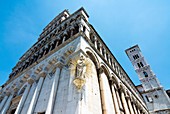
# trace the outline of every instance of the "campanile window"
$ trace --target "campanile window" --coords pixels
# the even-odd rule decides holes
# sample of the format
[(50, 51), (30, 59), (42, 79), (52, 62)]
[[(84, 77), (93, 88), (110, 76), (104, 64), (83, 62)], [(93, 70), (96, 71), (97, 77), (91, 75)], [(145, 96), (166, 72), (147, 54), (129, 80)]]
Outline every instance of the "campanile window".
[(137, 54), (133, 56), (134, 60), (138, 59), (139, 57), (139, 55)]
[(137, 63), (138, 67), (140, 68), (144, 66), (142, 62), (138, 62), (140, 63)]
[(143, 73), (145, 77), (149, 77), (148, 76), (147, 72), (144, 71)]
[(141, 67), (143, 67), (144, 66), (142, 62), (140, 62)]
[(137, 64), (140, 69), (141, 67), (139, 63), (138, 62)]

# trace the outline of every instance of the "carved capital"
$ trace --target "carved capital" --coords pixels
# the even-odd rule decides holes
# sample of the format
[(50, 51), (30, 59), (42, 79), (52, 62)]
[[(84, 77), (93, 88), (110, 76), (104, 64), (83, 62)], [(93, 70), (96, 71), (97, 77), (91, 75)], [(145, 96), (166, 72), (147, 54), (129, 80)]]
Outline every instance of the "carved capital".
[(55, 58), (53, 58), (47, 62), (50, 63), (46, 66), (45, 66), (44, 70), (47, 71), (53, 66), (55, 66), (55, 64), (56, 64), (58, 60)]
[(24, 78), (28, 78), (30, 76), (27, 72), (24, 76)]
[(41, 77), (45, 77), (47, 74), (47, 73), (43, 71), (39, 73), (40, 78)]
[(27, 79), (28, 84), (29, 83), (30, 84), (34, 83), (35, 79), (36, 81), (36, 76), (32, 75)]
[(128, 95), (125, 96), (125, 97), (130, 100), (130, 96)]
[(94, 35), (93, 34), (94, 41), (97, 41), (97, 37)]
[(121, 92), (125, 94), (125, 91), (124, 87), (120, 86), (120, 89), (119, 87), (120, 92)]
[(113, 78), (110, 78), (109, 80), (110, 84), (114, 85), (116, 82)]
[(97, 69), (99, 74), (102, 74), (104, 72), (103, 67), (102, 69), (101, 67)]
[(14, 92), (18, 91), (20, 86), (18, 85), (20, 84), (13, 84), (12, 89), (13, 87)]
[(6, 88), (5, 93), (4, 91), (4, 95), (9, 96), (10, 96), (11, 92), (12, 94), (11, 88)]
[(102, 44), (100, 42), (99, 45), (100, 49), (102, 46)]
[(25, 82), (28, 78), (29, 76), (30, 78), (30, 74), (27, 73), (21, 78), (20, 83), (21, 83)]
[(42, 65), (38, 67), (34, 72), (36, 74), (38, 74), (43, 70)]
[(41, 48), (40, 51), (40, 53), (43, 53), (44, 49), (45, 48)]
[(60, 68), (64, 65), (65, 59), (64, 61), (64, 57), (60, 57), (56, 59), (58, 61), (53, 65), (56, 67), (60, 67)]
[(114, 82), (113, 86), (115, 89), (115, 91), (118, 91), (118, 88), (116, 84)]

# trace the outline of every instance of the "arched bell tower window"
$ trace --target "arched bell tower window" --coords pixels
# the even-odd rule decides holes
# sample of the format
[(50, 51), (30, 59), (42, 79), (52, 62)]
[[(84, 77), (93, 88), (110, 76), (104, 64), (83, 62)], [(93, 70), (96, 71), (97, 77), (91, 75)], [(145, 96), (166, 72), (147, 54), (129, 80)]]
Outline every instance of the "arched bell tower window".
[(141, 62), (137, 63), (137, 64), (139, 68), (144, 67), (143, 63)]
[(140, 62), (141, 67), (143, 67), (144, 66), (142, 62)]
[(134, 60), (138, 59), (139, 57), (139, 55), (137, 54), (133, 56)]
[(144, 71), (143, 73), (145, 77), (149, 77), (148, 76), (147, 72)]

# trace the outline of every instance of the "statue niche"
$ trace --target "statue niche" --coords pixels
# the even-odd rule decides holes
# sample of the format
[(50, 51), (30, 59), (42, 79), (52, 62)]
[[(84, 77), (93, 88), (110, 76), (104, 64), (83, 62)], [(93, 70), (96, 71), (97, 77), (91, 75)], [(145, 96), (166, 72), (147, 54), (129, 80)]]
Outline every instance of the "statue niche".
[(74, 84), (78, 90), (81, 90), (85, 83), (85, 75), (86, 69), (85, 60), (82, 55), (78, 61), (77, 60), (75, 75), (75, 79), (73, 81)]

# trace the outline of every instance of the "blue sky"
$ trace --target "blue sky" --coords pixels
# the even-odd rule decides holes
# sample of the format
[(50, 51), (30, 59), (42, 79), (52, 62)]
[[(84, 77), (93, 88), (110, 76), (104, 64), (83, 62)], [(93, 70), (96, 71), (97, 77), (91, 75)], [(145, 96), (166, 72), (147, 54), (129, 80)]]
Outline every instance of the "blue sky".
[(1, 0), (0, 7), (0, 74), (0, 86), (8, 79), (8, 76), (15, 65), (21, 56), (36, 42), (39, 35), (44, 27), (58, 14), (65, 9), (67, 9), (72, 13), (78, 9), (83, 6), (89, 15), (90, 16), (89, 21), (94, 27), (100, 35), (107, 45), (112, 52), (128, 74), (132, 80), (136, 85), (140, 84), (138, 77), (133, 68), (124, 51), (126, 49), (133, 45), (138, 44), (142, 50), (143, 54), (150, 65), (153, 71), (157, 76), (161, 83), (166, 89), (170, 88), (169, 81), (170, 83), (170, 61), (169, 59), (170, 55), (170, 51), (168, 51), (170, 47), (170, 0), (16, 0), (18, 1), (10, 0)]

